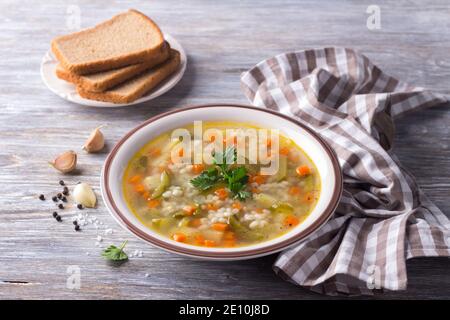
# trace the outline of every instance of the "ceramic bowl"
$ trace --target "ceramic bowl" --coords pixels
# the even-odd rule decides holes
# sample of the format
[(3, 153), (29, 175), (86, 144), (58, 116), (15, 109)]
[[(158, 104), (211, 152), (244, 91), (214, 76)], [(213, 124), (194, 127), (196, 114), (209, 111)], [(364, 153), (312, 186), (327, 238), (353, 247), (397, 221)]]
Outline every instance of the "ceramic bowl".
[[(210, 104), (179, 109), (159, 115), (148, 120), (127, 133), (114, 147), (105, 162), (101, 177), (101, 188), (104, 201), (111, 214), (120, 225), (137, 237), (152, 245), (171, 252), (191, 257), (213, 260), (233, 260), (254, 258), (278, 252), (299, 243), (316, 231), (330, 218), (338, 204), (342, 190), (342, 175), (336, 155), (326, 142), (315, 132), (297, 121), (285, 115), (269, 110), (249, 106), (229, 104)], [(212, 248), (195, 246), (174, 241), (153, 231), (144, 225), (135, 217), (126, 204), (122, 188), (122, 182), (124, 171), (131, 157), (149, 141), (164, 132), (191, 124), (196, 120), (209, 121), (237, 121), (255, 124), (267, 128), (278, 129), (297, 144), (305, 151), (315, 164), (321, 177), (321, 193), (317, 204), (305, 221), (281, 236), (271, 240), (257, 244), (233, 248)]]

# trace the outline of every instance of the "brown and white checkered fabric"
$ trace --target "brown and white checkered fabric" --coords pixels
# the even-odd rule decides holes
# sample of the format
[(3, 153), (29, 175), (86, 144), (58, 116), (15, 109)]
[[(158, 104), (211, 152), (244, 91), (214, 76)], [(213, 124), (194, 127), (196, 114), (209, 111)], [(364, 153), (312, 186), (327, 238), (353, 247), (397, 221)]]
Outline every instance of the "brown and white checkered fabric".
[(285, 279), (318, 292), (331, 295), (344, 294), (371, 294), (375, 289), (400, 290), (405, 289), (407, 284), (406, 259), (417, 257), (450, 256), (450, 221), (421, 191), (411, 175), (403, 168), (393, 153), (391, 148), (394, 132), (393, 120), (399, 115), (418, 108), (435, 106), (449, 102), (445, 97), (401, 82), (383, 72), (366, 57), (350, 49), (340, 48), (326, 48), (281, 54), (261, 62), (241, 76), (241, 86), (247, 97), (254, 105), (280, 111), (293, 117), (315, 130), (330, 144), (337, 154), (344, 174), (344, 192), (339, 206), (331, 220), (301, 244), (281, 253), (274, 265), (274, 271)]

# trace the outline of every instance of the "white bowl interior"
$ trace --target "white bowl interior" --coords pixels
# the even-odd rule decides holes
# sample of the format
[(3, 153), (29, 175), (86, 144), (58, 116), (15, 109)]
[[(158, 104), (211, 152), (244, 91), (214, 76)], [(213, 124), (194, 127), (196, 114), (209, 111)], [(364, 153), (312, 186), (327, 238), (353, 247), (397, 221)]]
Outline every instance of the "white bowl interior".
[[(327, 152), (312, 134), (290, 121), (272, 114), (252, 109), (239, 108), (227, 106), (218, 106), (209, 108), (190, 109), (163, 117), (141, 128), (129, 137), (122, 145), (112, 160), (109, 173), (110, 190), (118, 208), (135, 227), (152, 236), (179, 247), (192, 248), (199, 250), (211, 252), (239, 252), (266, 247), (285, 240), (303, 231), (316, 221), (327, 207), (332, 198), (336, 185), (336, 179), (332, 162)], [(278, 129), (285, 135), (290, 138), (305, 151), (315, 164), (320, 174), (321, 184), (321, 193), (317, 205), (305, 221), (284, 235), (262, 243), (248, 246), (233, 248), (210, 248), (194, 246), (174, 241), (153, 231), (141, 223), (127, 207), (122, 190), (122, 183), (123, 175), (129, 160), (134, 154), (150, 140), (167, 131), (184, 126), (198, 120), (209, 121), (227, 120), (257, 124), (263, 127)]]

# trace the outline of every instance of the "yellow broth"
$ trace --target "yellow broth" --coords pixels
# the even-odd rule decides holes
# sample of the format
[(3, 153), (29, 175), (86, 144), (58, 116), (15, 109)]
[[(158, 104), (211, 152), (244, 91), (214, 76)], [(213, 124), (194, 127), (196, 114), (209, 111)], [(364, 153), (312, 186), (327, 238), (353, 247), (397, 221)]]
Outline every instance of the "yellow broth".
[[(271, 155), (280, 157), (280, 167), (275, 175), (260, 175), (261, 164), (233, 164), (228, 167), (231, 171), (243, 166), (247, 177), (240, 180), (245, 199), (239, 198), (230, 188), (226, 180), (220, 180), (209, 188), (205, 190), (193, 185), (193, 180), (203, 174), (207, 170), (221, 172), (215, 164), (172, 163), (171, 152), (182, 154), (179, 140), (171, 140), (171, 132), (167, 132), (150, 141), (131, 158), (125, 171), (123, 179), (123, 189), (126, 201), (130, 209), (143, 224), (155, 231), (173, 240), (197, 246), (216, 247), (239, 247), (263, 242), (280, 236), (303, 222), (316, 205), (320, 192), (320, 176), (315, 165), (302, 149), (286, 136), (279, 135), (279, 148)], [(217, 128), (224, 133), (226, 129), (251, 128), (259, 128), (249, 124), (225, 121), (203, 123), (203, 129)], [(196, 141), (204, 146), (217, 142), (214, 135), (203, 141)], [(227, 136), (224, 141), (233, 147), (237, 140)], [(193, 126), (186, 126), (187, 131), (193, 132)], [(261, 143), (270, 144), (270, 137)]]

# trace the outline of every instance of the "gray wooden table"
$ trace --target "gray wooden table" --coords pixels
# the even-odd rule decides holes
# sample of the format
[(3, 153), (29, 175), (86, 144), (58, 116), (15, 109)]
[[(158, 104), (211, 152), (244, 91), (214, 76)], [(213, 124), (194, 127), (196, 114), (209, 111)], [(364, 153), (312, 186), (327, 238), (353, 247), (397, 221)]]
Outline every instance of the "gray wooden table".
[[(255, 1), (105, 1), (81, 0), (69, 2), (81, 8), (81, 27), (87, 27), (130, 7), (142, 10), (156, 20), (164, 31), (173, 35), (181, 42), (188, 54), (188, 66), (184, 78), (172, 91), (153, 101), (134, 107), (115, 109), (94, 109), (68, 103), (48, 91), (40, 79), (39, 70), (40, 61), (54, 36), (68, 32), (67, 17), (68, 6), (60, 1), (22, 1), (2, 0), (0, 7), (0, 298), (108, 298), (121, 299), (192, 298), (320, 299), (324, 297), (287, 283), (275, 276), (270, 267), (276, 256), (241, 262), (221, 263), (190, 260), (152, 248), (120, 229), (109, 215), (101, 200), (98, 209), (83, 211), (95, 216), (106, 226), (114, 229), (114, 234), (104, 237), (102, 245), (129, 240), (128, 250), (143, 250), (144, 257), (133, 259), (119, 268), (109, 265), (99, 256), (100, 248), (96, 246), (96, 230), (91, 224), (78, 233), (74, 232), (69, 218), (78, 211), (72, 207), (63, 211), (64, 223), (57, 223), (51, 216), (54, 206), (50, 201), (42, 202), (36, 199), (39, 193), (50, 194), (59, 189), (58, 180), (62, 177), (46, 164), (56, 154), (69, 149), (79, 150), (90, 130), (101, 124), (109, 124), (104, 130), (109, 149), (122, 135), (141, 122), (158, 113), (192, 104), (215, 102), (246, 102), (239, 86), (239, 74), (264, 58), (285, 51), (334, 45), (353, 47), (365, 53), (378, 65), (400, 79), (450, 95), (450, 5), (448, 1)], [(414, 173), (424, 190), (445, 213), (450, 214), (450, 109), (445, 107), (412, 114), (397, 123), (397, 153), (405, 165)], [(427, 259), (408, 262), (409, 286), (407, 291), (381, 295), (374, 298), (450, 298), (449, 259)], [(96, 156), (79, 153), (80, 175), (65, 176), (63, 180), (72, 185), (78, 181), (89, 182), (99, 193), (99, 175), (107, 151)], [(366, 27), (367, 7), (371, 4), (379, 5), (381, 12), (381, 29), (372, 31)], [(81, 288), (72, 290), (67, 289), (68, 266), (79, 266), (81, 274)]]

